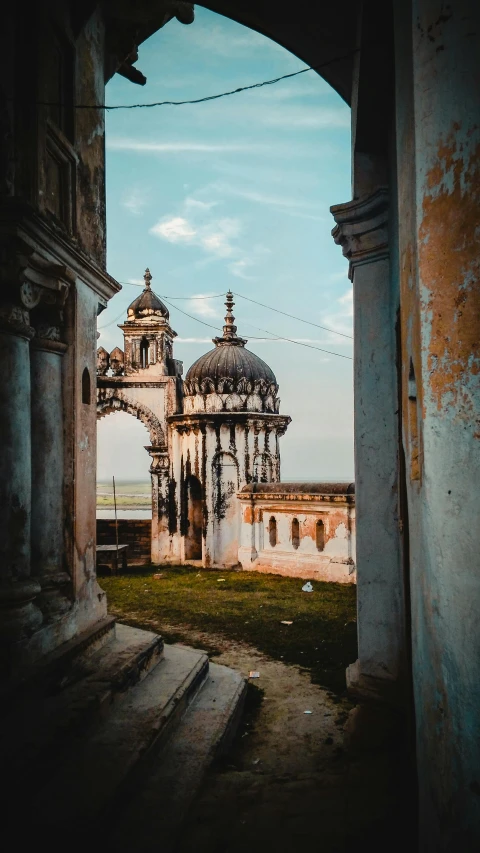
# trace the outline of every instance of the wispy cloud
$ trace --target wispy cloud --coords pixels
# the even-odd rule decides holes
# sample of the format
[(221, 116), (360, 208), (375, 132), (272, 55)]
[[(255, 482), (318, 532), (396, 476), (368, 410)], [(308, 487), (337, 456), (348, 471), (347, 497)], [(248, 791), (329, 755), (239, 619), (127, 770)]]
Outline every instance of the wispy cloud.
[(209, 254), (219, 258), (228, 258), (239, 252), (233, 241), (241, 234), (241, 224), (238, 219), (229, 217), (215, 218), (205, 221), (196, 221), (192, 218), (188, 219), (184, 216), (166, 216), (150, 229), (151, 233), (171, 243), (178, 243), (200, 247)]
[[(328, 313), (322, 314), (321, 323), (338, 332), (348, 335), (352, 335), (353, 317), (353, 287), (350, 287), (343, 295), (336, 300), (336, 303), (339, 307)], [(337, 335), (330, 335), (331, 342), (338, 341)]]
[(164, 218), (150, 229), (150, 233), (154, 234), (172, 243), (191, 243), (196, 242), (197, 232), (185, 218), (178, 216)]
[(318, 204), (305, 201), (301, 194), (297, 197), (287, 196), (255, 189), (242, 187), (220, 182), (214, 182), (201, 191), (207, 195), (214, 193), (240, 198), (253, 203), (267, 206), (281, 211), (287, 215), (319, 221), (325, 221), (325, 216), (321, 215), (322, 211)]
[(165, 142), (148, 141), (130, 138), (108, 137), (106, 144), (108, 149), (143, 153), (181, 153), (185, 152), (210, 153), (243, 152), (267, 152), (271, 149), (266, 145), (251, 143), (220, 143), (200, 142), (185, 140), (180, 140)]
[(122, 206), (128, 210), (132, 214), (136, 216), (141, 215), (148, 200), (148, 192), (138, 187), (134, 187), (127, 191), (126, 191), (122, 199)]
[(213, 294), (196, 294), (187, 302), (187, 309), (188, 311), (201, 317), (208, 317), (212, 318), (220, 316), (217, 304), (215, 303), (219, 300), (214, 301), (207, 298)]
[(267, 50), (277, 53), (281, 53), (289, 67), (294, 66), (295, 70), (305, 67), (303, 63), (279, 45), (267, 37), (253, 30), (245, 28), (243, 32), (233, 35), (230, 27), (225, 27), (220, 24), (205, 26), (198, 22), (187, 31), (186, 36), (188, 40), (189, 47), (196, 47), (210, 56), (214, 55), (231, 59), (245, 56), (252, 57), (257, 49), (263, 53)]

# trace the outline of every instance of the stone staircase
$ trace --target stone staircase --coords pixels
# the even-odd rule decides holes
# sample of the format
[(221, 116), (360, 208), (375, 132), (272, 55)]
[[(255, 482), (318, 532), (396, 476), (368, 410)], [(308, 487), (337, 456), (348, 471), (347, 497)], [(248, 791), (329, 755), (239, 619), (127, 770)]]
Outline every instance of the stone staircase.
[(165, 645), (158, 635), (115, 623), (109, 618), (88, 634), (66, 645), (11, 694), (3, 698), (0, 752), (3, 779), (8, 779), (8, 793), (4, 801), (3, 836), (17, 846), (45, 843), (51, 849), (97, 849), (123, 851), (173, 851), (183, 819), (212, 760), (227, 749), (241, 714), (246, 688), (244, 677), (231, 669), (209, 663), (206, 653), (186, 647)]

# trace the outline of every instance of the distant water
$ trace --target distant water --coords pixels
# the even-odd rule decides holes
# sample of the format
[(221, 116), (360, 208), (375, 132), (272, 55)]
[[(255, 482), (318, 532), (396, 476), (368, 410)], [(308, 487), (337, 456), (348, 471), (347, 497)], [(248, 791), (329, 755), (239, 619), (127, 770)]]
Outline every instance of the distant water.
[[(150, 508), (143, 509), (117, 509), (117, 519), (152, 519), (152, 512)], [(114, 509), (97, 509), (96, 514), (96, 519), (115, 519), (115, 514)]]

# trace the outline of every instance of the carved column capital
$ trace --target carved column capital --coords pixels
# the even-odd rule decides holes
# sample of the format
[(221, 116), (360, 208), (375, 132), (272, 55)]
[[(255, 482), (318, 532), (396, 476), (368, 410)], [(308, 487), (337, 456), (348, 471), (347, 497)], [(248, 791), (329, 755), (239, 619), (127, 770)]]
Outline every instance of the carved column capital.
[(332, 206), (330, 210), (337, 224), (332, 231), (332, 235), (335, 242), (342, 247), (343, 254), (349, 261), (349, 278), (353, 281), (354, 270), (358, 266), (371, 263), (389, 257), (388, 232), (388, 217), (389, 197), (387, 188), (381, 187), (371, 195), (342, 204)]
[(16, 304), (12, 302), (0, 303), (0, 330), (4, 332), (31, 340), (36, 332), (29, 322), (29, 312), (20, 304)]
[(150, 474), (167, 475), (168, 477), (169, 469), (169, 457), (164, 447), (152, 446), (147, 446), (145, 447), (152, 459), (150, 470)]

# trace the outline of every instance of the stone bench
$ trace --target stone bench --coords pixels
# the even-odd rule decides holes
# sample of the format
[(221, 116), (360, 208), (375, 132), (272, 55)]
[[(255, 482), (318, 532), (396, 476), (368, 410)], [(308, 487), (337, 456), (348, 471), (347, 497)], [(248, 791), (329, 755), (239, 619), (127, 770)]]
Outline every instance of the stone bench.
[(113, 574), (117, 574), (119, 559), (121, 556), (121, 562), (122, 570), (127, 571), (127, 550), (129, 546), (128, 544), (120, 544), (118, 545), (96, 545), (97, 563), (98, 566), (98, 558), (100, 554), (112, 555), (110, 568)]

